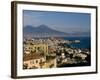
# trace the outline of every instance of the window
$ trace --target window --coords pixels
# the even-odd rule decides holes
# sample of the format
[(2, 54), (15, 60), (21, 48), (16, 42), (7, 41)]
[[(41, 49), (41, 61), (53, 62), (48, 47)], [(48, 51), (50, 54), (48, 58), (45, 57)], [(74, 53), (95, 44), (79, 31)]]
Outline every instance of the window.
[(31, 60), (33, 61), (30, 61), (30, 64), (35, 64), (35, 60)]
[(34, 60), (32, 62), (34, 65)]
[(30, 64), (32, 64), (32, 61), (30, 61)]
[(36, 63), (38, 63), (38, 60), (36, 60)]
[(41, 62), (43, 62), (41, 58), (40, 61)]

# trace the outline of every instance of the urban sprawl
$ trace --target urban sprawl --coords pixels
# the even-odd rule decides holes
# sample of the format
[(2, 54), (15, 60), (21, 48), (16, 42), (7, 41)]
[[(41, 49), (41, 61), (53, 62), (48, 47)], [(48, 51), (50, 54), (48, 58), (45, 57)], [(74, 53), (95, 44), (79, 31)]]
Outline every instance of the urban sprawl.
[(37, 39), (35, 38), (33, 39), (24, 39), (23, 42), (23, 69), (34, 69), (41, 68), (39, 69), (46, 68), (55, 68), (60, 67), (58, 68), (62, 67), (79, 66), (83, 66), (90, 65), (90, 51), (89, 49), (85, 49), (77, 48), (70, 46), (70, 44), (75, 43), (75, 44), (79, 44), (80, 42), (80, 40), (65, 40), (61, 38), (40, 38), (42, 39), (38, 38)]

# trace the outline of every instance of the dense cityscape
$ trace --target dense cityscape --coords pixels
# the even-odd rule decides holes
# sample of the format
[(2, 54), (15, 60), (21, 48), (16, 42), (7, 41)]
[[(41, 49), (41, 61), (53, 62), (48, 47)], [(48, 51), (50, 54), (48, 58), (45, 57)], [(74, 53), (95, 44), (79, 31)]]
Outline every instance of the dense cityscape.
[(49, 11), (27, 10), (23, 10), (23, 65), (23, 69), (35, 69), (40, 68), (38, 69), (47, 68), (57, 68), (68, 67), (91, 66), (91, 15), (88, 13), (78, 13), (74, 12), (58, 11)]
[(23, 69), (30, 69), (45, 68), (55, 68), (66, 67), (81, 66), (89, 66), (90, 64), (90, 49), (85, 49), (72, 47), (70, 44), (74, 43), (75, 44), (79, 44), (80, 42), (80, 40), (66, 40), (62, 38), (58, 38), (50, 37), (52, 38), (48, 37), (50, 38), (38, 38), (28, 39), (24, 39), (23, 44)]

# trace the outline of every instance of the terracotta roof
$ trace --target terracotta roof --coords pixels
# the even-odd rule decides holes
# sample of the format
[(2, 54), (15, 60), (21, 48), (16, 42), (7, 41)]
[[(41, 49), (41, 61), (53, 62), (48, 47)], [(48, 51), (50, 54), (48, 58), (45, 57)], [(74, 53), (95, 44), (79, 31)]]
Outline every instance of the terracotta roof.
[(31, 53), (29, 54), (24, 54), (23, 59), (25, 61), (29, 60), (42, 58), (46, 56), (38, 53)]

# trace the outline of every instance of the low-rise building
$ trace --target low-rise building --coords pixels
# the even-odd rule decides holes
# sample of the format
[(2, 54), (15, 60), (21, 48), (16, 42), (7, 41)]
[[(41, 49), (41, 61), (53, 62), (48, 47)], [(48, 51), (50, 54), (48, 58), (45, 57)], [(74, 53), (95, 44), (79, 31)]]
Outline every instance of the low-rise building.
[[(45, 68), (45, 64), (46, 58), (45, 56), (37, 53), (32, 53), (28, 54), (24, 54), (23, 59), (23, 63), (24, 67), (25, 65), (27, 70), (28, 69), (41, 68)], [(26, 65), (27, 65), (28, 66), (26, 66)]]
[(27, 53), (27, 51), (30, 52), (32, 51), (35, 52), (33, 51), (38, 52), (42, 52), (46, 54), (48, 54), (48, 44), (31, 44), (33, 45), (24, 44), (24, 53)]

